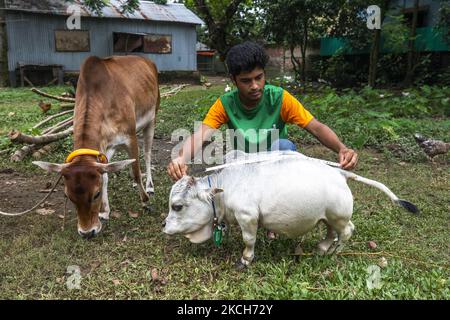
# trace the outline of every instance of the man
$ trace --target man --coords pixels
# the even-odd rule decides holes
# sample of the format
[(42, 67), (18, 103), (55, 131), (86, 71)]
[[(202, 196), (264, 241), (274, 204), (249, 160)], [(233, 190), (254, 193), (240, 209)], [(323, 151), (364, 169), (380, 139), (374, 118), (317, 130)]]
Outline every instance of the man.
[[(185, 141), (180, 151), (179, 156), (170, 162), (167, 169), (168, 173), (175, 182), (187, 174), (188, 167), (186, 163), (202, 148), (203, 143), (209, 139), (215, 130), (224, 124), (228, 124), (229, 129), (242, 130), (245, 151), (249, 150), (252, 144), (263, 145), (271, 140), (271, 135), (266, 133), (274, 129), (278, 129), (280, 139), (276, 140), (269, 146), (271, 150), (296, 150), (295, 144), (288, 140), (286, 124), (291, 123), (296, 124), (311, 133), (324, 145), (338, 154), (339, 161), (343, 169), (350, 170), (356, 166), (358, 156), (355, 151), (346, 147), (331, 129), (314, 118), (302, 105), (297, 99), (281, 88), (265, 84), (265, 73), (264, 69), (268, 60), (263, 48), (254, 42), (246, 42), (230, 49), (227, 55), (226, 62), (231, 79), (236, 87), (236, 89), (220, 97), (210, 109), (203, 122), (201, 128)], [(249, 129), (255, 129), (258, 134), (246, 134)], [(267, 131), (258, 131), (265, 128)]]

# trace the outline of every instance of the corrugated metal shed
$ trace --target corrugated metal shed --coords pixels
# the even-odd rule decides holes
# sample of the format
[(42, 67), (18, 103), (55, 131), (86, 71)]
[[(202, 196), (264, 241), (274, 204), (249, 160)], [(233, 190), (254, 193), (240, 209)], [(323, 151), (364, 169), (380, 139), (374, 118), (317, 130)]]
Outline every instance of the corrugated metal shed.
[(202, 24), (204, 22), (182, 4), (171, 4), (161, 5), (148, 1), (140, 1), (140, 7), (133, 13), (121, 13), (121, 7), (125, 1), (114, 0), (110, 0), (110, 6), (103, 8), (101, 16), (91, 11), (86, 7), (79, 0), (75, 0), (71, 3), (64, 0), (5, 0), (5, 5), (8, 10), (29, 12), (56, 15), (68, 16), (67, 9), (72, 5), (77, 4), (81, 9), (81, 15), (86, 17), (131, 19), (181, 23), (192, 24)]

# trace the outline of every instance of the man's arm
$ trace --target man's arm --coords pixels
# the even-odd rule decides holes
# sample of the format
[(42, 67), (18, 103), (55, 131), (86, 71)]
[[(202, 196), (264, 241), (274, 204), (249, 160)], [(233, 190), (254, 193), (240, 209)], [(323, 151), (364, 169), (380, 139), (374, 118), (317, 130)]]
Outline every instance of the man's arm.
[(174, 181), (180, 180), (183, 176), (187, 174), (188, 167), (187, 167), (186, 163), (192, 159), (196, 153), (202, 149), (203, 143), (209, 139), (213, 133), (215, 129), (205, 124), (202, 124), (199, 130), (198, 130), (193, 134), (184, 142), (182, 147), (177, 158), (171, 160), (167, 168), (168, 173)]
[(305, 128), (309, 132), (315, 136), (321, 143), (330, 149), (338, 153), (339, 157), (339, 161), (343, 169), (348, 170), (355, 168), (358, 160), (358, 154), (353, 150), (348, 148), (342, 143), (334, 132), (329, 127), (315, 119), (312, 119)]

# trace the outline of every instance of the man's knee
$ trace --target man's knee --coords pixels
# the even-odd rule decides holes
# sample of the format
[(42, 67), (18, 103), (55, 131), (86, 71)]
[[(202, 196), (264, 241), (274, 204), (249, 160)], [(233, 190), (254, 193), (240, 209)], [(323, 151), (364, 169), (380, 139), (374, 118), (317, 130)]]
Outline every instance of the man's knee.
[(297, 151), (297, 149), (294, 143), (291, 141), (287, 139), (280, 139), (275, 141), (274, 141), (271, 147), (271, 151), (273, 151), (280, 150), (280, 151), (284, 150)]

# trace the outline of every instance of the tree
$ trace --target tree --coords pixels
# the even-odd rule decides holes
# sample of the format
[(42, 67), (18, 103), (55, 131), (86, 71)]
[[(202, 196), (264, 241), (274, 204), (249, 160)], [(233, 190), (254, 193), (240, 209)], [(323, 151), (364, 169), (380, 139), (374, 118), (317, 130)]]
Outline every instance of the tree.
[(230, 48), (240, 40), (245, 39), (245, 32), (246, 28), (236, 29), (236, 26), (243, 25), (244, 21), (249, 21), (242, 17), (252, 5), (252, 1), (246, 0), (185, 0), (185, 5), (196, 13), (202, 18), (206, 25), (206, 30), (203, 30), (204, 34), (200, 39), (211, 48), (217, 50), (222, 61), (224, 61), (227, 53)]
[[(326, 34), (328, 29), (336, 21), (336, 13), (343, 1), (313, 0), (258, 0), (265, 22), (264, 32), (268, 39), (280, 44), (286, 45), (289, 49), (291, 54), (291, 59), (296, 77), (304, 82), (306, 79), (305, 69), (306, 65), (306, 51), (312, 40), (318, 39)], [(301, 57), (295, 57), (295, 47), (299, 47), (301, 52)]]
[(416, 33), (418, 18), (419, 4), (420, 0), (414, 0), (413, 15), (412, 23), (408, 43), (408, 51), (407, 66), (406, 73), (404, 81), (404, 84), (407, 86), (411, 85), (414, 75), (415, 66), (414, 68), (415, 53), (415, 49), (414, 44), (415, 46)]
[(438, 27), (442, 32), (447, 43), (450, 44), (450, 0), (443, 0), (442, 2), (441, 0), (441, 5), (439, 11), (439, 18)]
[(0, 0), (0, 86), (7, 86), (8, 72), (8, 64), (7, 47), (7, 43), (6, 24), (5, 11), (1, 9), (5, 7), (5, 0)]
[[(109, 0), (81, 0), (81, 2), (93, 11), (100, 15), (101, 15), (102, 9), (107, 6), (109, 5)], [(122, 4), (121, 8), (123, 13), (130, 13), (134, 12), (138, 7), (139, 9), (139, 0), (127, 0)], [(166, 4), (168, 0), (156, 0), (152, 2), (154, 2), (160, 4)], [(74, 2), (74, 0), (65, 0), (68, 2)]]

